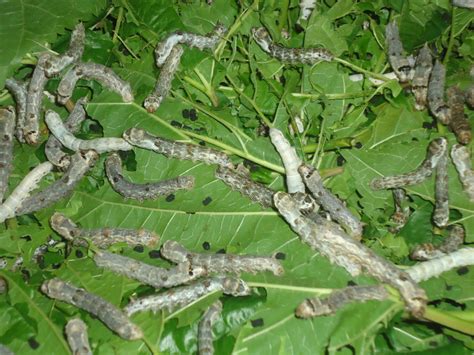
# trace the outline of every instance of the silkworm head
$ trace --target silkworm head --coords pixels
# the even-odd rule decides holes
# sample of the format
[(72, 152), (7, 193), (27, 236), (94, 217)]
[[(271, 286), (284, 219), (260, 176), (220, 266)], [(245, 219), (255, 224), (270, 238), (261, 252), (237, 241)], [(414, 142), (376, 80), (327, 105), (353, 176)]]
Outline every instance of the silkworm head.
[(123, 138), (127, 141), (132, 144), (135, 144), (143, 140), (145, 136), (145, 132), (143, 129), (135, 128), (130, 128), (123, 133)]
[(268, 52), (269, 50), (269, 44), (271, 43), (271, 39), (269, 34), (267, 30), (263, 27), (258, 27), (260, 28), (253, 28), (252, 30), (252, 34), (255, 40), (264, 51)]
[(305, 164), (303, 164), (298, 168), (298, 172), (299, 172), (301, 176), (305, 181), (310, 178), (313, 173), (315, 170), (314, 168)]

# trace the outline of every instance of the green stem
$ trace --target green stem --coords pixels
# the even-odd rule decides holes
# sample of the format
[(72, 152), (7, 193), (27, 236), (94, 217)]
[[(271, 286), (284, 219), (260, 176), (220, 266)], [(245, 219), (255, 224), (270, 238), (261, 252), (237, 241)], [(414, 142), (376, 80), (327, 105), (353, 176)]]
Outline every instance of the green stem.
[(384, 75), (371, 72), (351, 63), (340, 58), (334, 57), (333, 61), (341, 63), (341, 64), (350, 68), (357, 72), (362, 73), (374, 78), (384, 81), (390, 81), (391, 79), (386, 78)]
[[(351, 141), (352, 142), (353, 141), (353, 137), (346, 137), (348, 138), (344, 138), (333, 140), (332, 140), (325, 145), (325, 151), (334, 150), (334, 149), (343, 148), (348, 148), (352, 147)], [(314, 143), (303, 146), (303, 152), (306, 153), (312, 153), (316, 152), (319, 146), (318, 144)]]
[(349, 99), (365, 97), (372, 94), (374, 92), (372, 91), (364, 91), (366, 92), (350, 93), (345, 93), (323, 94), (325, 93), (320, 94), (298, 93), (293, 93), (291, 94), (293, 97), (308, 98), (312, 100), (323, 99), (334, 100), (338, 100)]
[(457, 318), (467, 321), (474, 322), (474, 311), (444, 311), (445, 314), (450, 315)]
[(118, 34), (123, 18), (123, 7), (119, 7), (119, 10), (117, 18), (115, 27), (113, 31), (113, 35), (112, 42), (115, 43), (116, 43), (118, 38)]
[(446, 53), (443, 60), (443, 65), (446, 66), (449, 60), (449, 59), (454, 43), (455, 36), (454, 29), (453, 24), (454, 26), (454, 21), (456, 10), (456, 6), (452, 6), (451, 17), (450, 35), (447, 48)]
[(436, 309), (432, 307), (427, 307), (423, 316), (426, 319), (439, 324), (453, 329), (464, 333), (469, 335), (474, 336), (474, 322), (470, 322), (454, 316), (440, 310)]
[(152, 354), (153, 355), (159, 355), (159, 350), (155, 348), (155, 346), (145, 337), (142, 338), (143, 343), (147, 346)]
[(218, 107), (219, 105), (219, 100), (217, 96), (216, 95), (215, 91), (210, 82), (207, 81), (202, 74), (196, 67), (194, 70), (196, 74), (200, 79), (205, 89), (204, 93), (208, 96), (211, 101), (211, 102), (214, 107)]
[(282, 0), (280, 4), (280, 13), (278, 19), (278, 30), (280, 33), (286, 23), (287, 16), (288, 14), (289, 0)]

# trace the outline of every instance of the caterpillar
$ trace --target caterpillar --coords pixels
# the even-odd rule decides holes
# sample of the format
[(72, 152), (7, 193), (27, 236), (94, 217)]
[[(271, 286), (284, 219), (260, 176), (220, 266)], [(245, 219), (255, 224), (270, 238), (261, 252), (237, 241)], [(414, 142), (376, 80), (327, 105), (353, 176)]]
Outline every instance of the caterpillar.
[(20, 143), (25, 143), (25, 140), (23, 134), (25, 124), (26, 116), (27, 97), (28, 87), (28, 83), (11, 78), (5, 80), (5, 87), (12, 95), (16, 103), (16, 127), (15, 134), (17, 138)]
[(144, 229), (134, 230), (136, 229), (113, 228), (109, 227), (105, 228), (91, 229), (87, 229), (79, 228), (73, 221), (62, 214), (57, 212), (55, 212), (50, 219), (51, 228), (67, 240), (72, 241), (74, 245), (88, 247), (87, 241), (82, 238), (89, 238), (93, 244), (99, 248), (105, 249), (112, 245), (112, 244), (122, 242), (132, 246), (135, 245), (144, 245), (151, 247), (157, 244), (159, 240), (159, 236), (152, 232)]
[(14, 351), (13, 353), (8, 347), (3, 344), (0, 344), (0, 354), (5, 355), (14, 355)]
[(125, 102), (133, 102), (134, 98), (130, 84), (119, 77), (112, 69), (100, 64), (89, 62), (84, 62), (77, 64), (65, 74), (59, 84), (57, 91), (57, 99), (59, 103), (64, 105), (71, 97), (76, 84), (79, 79), (88, 79), (97, 81), (104, 86), (122, 96), (122, 100)]
[(446, 70), (443, 64), (437, 60), (432, 70), (429, 82), (427, 95), (429, 108), (431, 112), (441, 123), (446, 125), (449, 124), (450, 116), (451, 115), (449, 106), (446, 103), (444, 99), (445, 82)]
[(300, 10), (299, 16), (297, 22), (298, 24), (302, 21), (307, 21), (316, 7), (316, 0), (300, 0), (299, 4)]
[(61, 120), (59, 115), (55, 111), (47, 110), (45, 120), (47, 125), (52, 134), (60, 141), (63, 146), (73, 151), (84, 150), (94, 150), (100, 154), (106, 152), (120, 150), (126, 151), (132, 149), (132, 146), (123, 139), (113, 137), (99, 138), (88, 140), (82, 140), (77, 138), (70, 132), (67, 129)]
[(86, 311), (95, 316), (114, 332), (124, 339), (129, 340), (139, 339), (143, 337), (143, 333), (141, 329), (130, 321), (124, 313), (112, 304), (100, 297), (94, 294), (88, 292), (84, 289), (76, 287), (58, 278), (54, 278), (44, 281), (41, 287), (41, 291), (50, 298), (68, 303)]
[(436, 226), (441, 227), (446, 226), (449, 220), (449, 197), (448, 174), (448, 153), (446, 148), (438, 161), (435, 168), (436, 175), (435, 178), (435, 207), (434, 212), (432, 218)]
[(410, 213), (410, 209), (408, 205), (406, 205), (406, 193), (403, 189), (395, 188), (392, 192), (394, 200), (395, 210), (390, 219), (395, 225), (389, 229), (391, 233), (399, 233), (400, 229), (404, 227), (408, 220)]
[(448, 104), (450, 109), (450, 115), (449, 126), (456, 136), (457, 140), (460, 144), (467, 145), (471, 141), (472, 137), (471, 130), (471, 126), (469, 121), (464, 112), (464, 103), (465, 99), (464, 94), (457, 86), (452, 86), (447, 91)]
[(320, 61), (331, 61), (333, 58), (333, 54), (328, 50), (324, 48), (286, 48), (273, 43), (269, 33), (263, 26), (259, 28), (253, 28), (252, 33), (253, 37), (262, 50), (269, 54), (273, 57), (283, 62), (293, 63), (295, 64), (299, 63), (306, 64), (313, 64)]
[(8, 187), (8, 182), (12, 166), (13, 152), (13, 137), (15, 126), (15, 109), (11, 106), (0, 108), (0, 181), (0, 203), (2, 202), (5, 193)]
[(150, 150), (163, 155), (169, 158), (174, 158), (184, 160), (190, 160), (194, 162), (199, 161), (208, 164), (215, 164), (227, 167), (234, 167), (228, 156), (224, 153), (208, 147), (172, 141), (167, 139), (154, 136), (142, 129), (136, 128), (131, 128), (124, 132), (123, 137), (131, 145)]
[(428, 151), (425, 159), (414, 171), (400, 175), (395, 176), (391, 176), (375, 179), (371, 183), (371, 188), (375, 190), (397, 188), (414, 185), (422, 182), (431, 176), (438, 162), (443, 156), (447, 148), (447, 140), (442, 137), (432, 140), (428, 147)]
[(429, 260), (440, 257), (453, 252), (459, 249), (459, 247), (463, 244), (465, 236), (465, 232), (463, 227), (459, 225), (453, 225), (448, 235), (439, 246), (435, 246), (430, 243), (426, 243), (418, 245), (411, 251), (410, 256), (411, 260), (417, 260), (422, 261)]
[(452, 3), (453, 6), (461, 7), (465, 8), (474, 9), (474, 3), (471, 1), (473, 0), (453, 0)]
[(464, 190), (470, 200), (470, 201), (474, 202), (474, 171), (471, 167), (470, 153), (467, 147), (457, 144), (452, 146), (451, 153), (451, 157), (457, 171)]
[(465, 100), (467, 104), (470, 108), (474, 108), (474, 85), (471, 85), (466, 91), (464, 95), (465, 96)]
[(222, 310), (222, 304), (218, 299), (207, 309), (199, 323), (198, 328), (198, 355), (210, 355), (214, 354), (213, 339), (212, 329), (213, 325), (219, 317)]
[(345, 268), (353, 276), (357, 275), (364, 271), (367, 274), (398, 289), (405, 302), (406, 306), (415, 317), (422, 317), (427, 298), (424, 290), (417, 285), (406, 273), (398, 269), (390, 262), (380, 257), (368, 248), (344, 233), (340, 229), (332, 228), (329, 224), (315, 223), (303, 216), (291, 195), (278, 191), (274, 196), (275, 206), (294, 232), (300, 236), (301, 240), (330, 260), (330, 262)]
[(397, 75), (400, 82), (406, 82), (412, 78), (414, 73), (413, 71), (413, 67), (408, 58), (404, 55), (404, 51), (402, 43), (399, 35), (399, 31), (398, 26), (396, 22), (392, 22), (387, 24), (385, 34), (388, 47), (388, 58), (391, 66)]
[(77, 318), (68, 321), (65, 328), (65, 332), (67, 340), (71, 350), (72, 354), (77, 355), (92, 355), (92, 353), (88, 339), (87, 326), (81, 319)]
[(415, 97), (415, 108), (418, 110), (422, 110), (426, 107), (427, 99), (427, 94), (429, 79), (433, 66), (432, 58), (431, 53), (426, 43), (421, 50), (420, 50), (416, 59), (415, 66), (414, 74), (411, 85), (411, 89)]

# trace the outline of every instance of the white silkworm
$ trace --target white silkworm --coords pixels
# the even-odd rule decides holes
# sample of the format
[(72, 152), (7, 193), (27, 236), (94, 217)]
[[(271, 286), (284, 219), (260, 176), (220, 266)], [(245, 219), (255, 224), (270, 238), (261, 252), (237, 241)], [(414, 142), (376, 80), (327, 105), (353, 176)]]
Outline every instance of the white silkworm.
[(126, 151), (130, 150), (134, 147), (121, 138), (109, 137), (103, 138), (99, 138), (88, 140), (77, 139), (65, 126), (58, 115), (55, 111), (47, 110), (45, 120), (47, 125), (52, 134), (60, 141), (63, 146), (73, 151), (84, 150), (94, 150), (100, 154), (106, 152), (121, 150)]
[(222, 310), (222, 303), (218, 300), (208, 307), (202, 318), (199, 323), (198, 328), (198, 355), (210, 355), (214, 354), (213, 339), (212, 329), (213, 325), (219, 317)]
[(88, 79), (97, 81), (104, 86), (122, 96), (123, 102), (133, 102), (134, 98), (130, 84), (119, 77), (112, 69), (100, 64), (88, 62), (85, 62), (77, 64), (66, 73), (59, 84), (57, 91), (59, 103), (64, 104), (70, 99), (77, 82), (80, 79)]
[(446, 125), (449, 124), (450, 116), (450, 110), (444, 99), (445, 82), (446, 70), (443, 64), (437, 60), (432, 70), (429, 82), (427, 95), (429, 108), (432, 114), (442, 123)]
[(17, 118), (15, 134), (20, 143), (25, 143), (23, 133), (26, 117), (27, 96), (28, 86), (27, 82), (20, 81), (13, 78), (5, 80), (5, 86), (12, 95), (16, 103), (16, 120)]
[(13, 137), (15, 126), (15, 111), (12, 105), (4, 108), (0, 108), (0, 203), (2, 202), (5, 193), (8, 187), (8, 182), (12, 166), (13, 152)]
[(58, 278), (54, 278), (49, 280), (44, 281), (41, 287), (41, 291), (50, 298), (68, 303), (86, 311), (95, 316), (114, 332), (124, 339), (131, 340), (139, 339), (143, 337), (143, 333), (141, 329), (130, 321), (122, 311), (104, 299), (81, 288), (78, 288)]
[(427, 99), (427, 94), (429, 79), (433, 66), (432, 58), (431, 53), (426, 43), (421, 50), (420, 50), (416, 59), (414, 75), (412, 81), (411, 88), (416, 100), (415, 107), (418, 110), (422, 110), (426, 107)]
[(321, 61), (331, 61), (333, 58), (333, 54), (328, 50), (324, 48), (287, 48), (274, 44), (268, 32), (263, 26), (259, 28), (253, 28), (252, 33), (255, 40), (260, 47), (271, 56), (283, 62), (293, 63), (312, 64)]
[(458, 86), (452, 86), (447, 91), (448, 104), (450, 109), (450, 115), (449, 126), (456, 136), (459, 143), (466, 145), (470, 142), (472, 138), (471, 127), (470, 123), (467, 117), (464, 112), (464, 103), (465, 99), (464, 94), (459, 88)]
[(169, 158), (174, 158), (184, 160), (199, 161), (208, 164), (215, 164), (227, 167), (234, 167), (228, 156), (224, 153), (208, 147), (178, 142), (154, 136), (142, 129), (136, 128), (131, 128), (123, 133), (123, 138), (129, 143), (135, 146), (162, 154)]
[(410, 209), (406, 202), (407, 198), (404, 189), (397, 188), (392, 190), (394, 200), (395, 210), (390, 218), (394, 225), (394, 226), (390, 228), (390, 232), (395, 234), (399, 232), (401, 228), (403, 228), (407, 222), (410, 214)]
[(0, 344), (0, 355), (14, 355), (14, 352), (13, 352), (6, 346), (2, 344)]
[(385, 34), (388, 47), (388, 56), (390, 64), (397, 75), (400, 82), (406, 82), (413, 77), (413, 67), (408, 58), (404, 55), (404, 51), (402, 43), (399, 35), (399, 31), (398, 26), (396, 22), (392, 22), (387, 24)]
[(459, 225), (453, 225), (448, 235), (439, 246), (435, 246), (431, 243), (426, 243), (418, 245), (411, 251), (410, 256), (411, 259), (424, 261), (425, 260), (429, 260), (440, 257), (453, 252), (459, 249), (459, 247), (463, 244), (465, 236), (465, 232), (463, 227)]
[(148, 112), (152, 113), (156, 111), (159, 107), (170, 91), (172, 82), (175, 74), (179, 66), (181, 57), (183, 53), (183, 48), (179, 45), (175, 45), (177, 46), (173, 47), (163, 66), (161, 70), (153, 92), (149, 95), (147, 97), (144, 102), (144, 106)]
[(65, 328), (66, 337), (69, 345), (73, 354), (74, 355), (91, 355), (93, 354), (91, 350), (88, 338), (87, 325), (80, 319), (76, 318), (68, 321)]
[(452, 0), (452, 5), (454, 6), (461, 7), (465, 8), (474, 9), (474, 4), (473, 0)]
[(302, 21), (307, 21), (316, 7), (316, 0), (300, 0), (299, 4), (300, 10), (299, 17), (297, 21), (298, 24)]
[(451, 157), (457, 171), (464, 190), (471, 201), (474, 202), (474, 171), (471, 167), (471, 162), (469, 149), (467, 147), (457, 144), (452, 147), (451, 152)]
[(347, 270), (353, 277), (363, 272), (396, 288), (400, 293), (405, 302), (406, 306), (415, 317), (422, 317), (427, 298), (424, 290), (417, 285), (406, 273), (398, 269), (390, 262), (374, 253), (373, 251), (347, 235), (339, 229), (334, 228), (323, 219), (319, 223), (315, 223), (302, 215), (297, 205), (291, 195), (278, 191), (274, 196), (275, 205), (280, 213), (288, 223), (294, 232), (300, 236), (301, 240), (330, 260), (330, 262), (340, 266)]
[(445, 227), (449, 220), (449, 202), (448, 169), (448, 153), (446, 148), (445, 150), (439, 159), (436, 165), (435, 170), (436, 174), (435, 179), (435, 207), (432, 219), (436, 226), (441, 227)]

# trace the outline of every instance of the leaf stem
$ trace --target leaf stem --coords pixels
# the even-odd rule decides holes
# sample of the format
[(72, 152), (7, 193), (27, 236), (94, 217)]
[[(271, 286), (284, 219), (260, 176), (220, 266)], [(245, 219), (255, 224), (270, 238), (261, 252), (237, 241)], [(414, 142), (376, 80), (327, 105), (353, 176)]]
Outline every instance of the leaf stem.
[(356, 93), (343, 93), (323, 94), (325, 93), (320, 94), (298, 93), (293, 93), (291, 94), (293, 97), (308, 98), (312, 100), (316, 100), (320, 98), (324, 99), (333, 100), (339, 100), (357, 98), (365, 97), (373, 93), (372, 89), (371, 91), (364, 91)]
[[(332, 140), (326, 144), (325, 145), (325, 151), (332, 150), (339, 148), (348, 148), (353, 147), (351, 143), (353, 139), (352, 137), (346, 137), (348, 138), (344, 138), (333, 140)], [(304, 153), (312, 153), (316, 152), (319, 146), (318, 144), (314, 143), (303, 146), (303, 149), (302, 147)]]
[(208, 96), (211, 101), (211, 102), (214, 107), (218, 107), (219, 105), (219, 100), (215, 92), (215, 91), (210, 82), (207, 81), (202, 74), (196, 67), (194, 70), (196, 74), (200, 79), (205, 89), (204, 93)]
[(374, 78), (384, 81), (388, 81), (393, 80), (387, 78), (382, 74), (378, 74), (364, 69), (347, 61), (340, 58), (335, 57), (334, 59), (333, 57), (333, 61), (337, 62), (352, 69), (357, 72), (362, 73)]
[(474, 336), (474, 322), (465, 320), (439, 310), (432, 307), (427, 307), (423, 316), (426, 319), (439, 324), (453, 329), (464, 333), (469, 335)]
[(112, 42), (115, 43), (116, 43), (118, 38), (118, 34), (123, 18), (123, 7), (119, 7), (119, 10), (118, 15), (116, 21), (115, 27), (113, 31), (113, 35)]
[(446, 66), (449, 60), (452, 49), (454, 42), (455, 37), (454, 26), (454, 21), (456, 13), (456, 6), (452, 5), (451, 18), (450, 34), (447, 49), (445, 55), (443, 59), (443, 65)]

